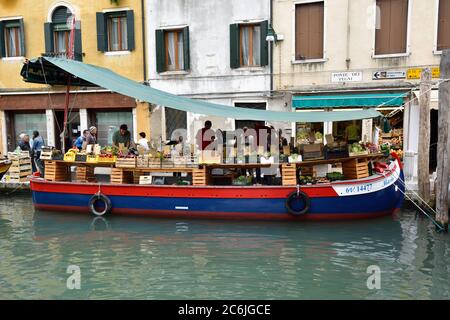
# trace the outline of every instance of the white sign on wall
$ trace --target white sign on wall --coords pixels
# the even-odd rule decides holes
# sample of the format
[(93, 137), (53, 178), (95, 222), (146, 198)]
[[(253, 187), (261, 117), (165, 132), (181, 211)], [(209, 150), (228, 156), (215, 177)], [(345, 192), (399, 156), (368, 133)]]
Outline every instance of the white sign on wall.
[(335, 72), (331, 73), (331, 82), (335, 82), (333, 83), (340, 82), (353, 82), (362, 81), (362, 72), (360, 71), (356, 72)]

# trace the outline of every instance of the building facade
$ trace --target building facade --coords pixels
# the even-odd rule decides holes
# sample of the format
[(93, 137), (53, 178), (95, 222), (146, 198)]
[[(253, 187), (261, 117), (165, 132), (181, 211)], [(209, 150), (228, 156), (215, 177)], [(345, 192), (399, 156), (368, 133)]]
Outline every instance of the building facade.
[[(148, 67), (149, 83), (152, 87), (176, 94), (226, 105), (269, 110), (291, 111), (288, 105), (271, 91), (270, 54), (270, 44), (266, 39), (271, 17), (271, 1), (251, 0), (241, 1), (237, 0), (223, 1), (219, 0), (201, 1), (193, 1), (177, 0), (169, 1), (147, 0)], [(204, 116), (187, 112), (178, 111), (160, 106), (152, 106), (151, 126), (152, 130), (152, 139), (175, 140), (174, 129), (184, 129), (189, 142), (193, 143), (193, 138), (206, 119), (211, 120), (214, 129), (229, 130), (255, 125), (253, 122)], [(273, 123), (276, 128), (284, 127), (291, 128), (290, 124)]]
[[(437, 85), (439, 81), (439, 67), (441, 51), (450, 48), (450, 1), (446, 0), (273, 0), (273, 26), (278, 38), (274, 50), (274, 81), (276, 90), (281, 94), (292, 95), (290, 106), (296, 111), (360, 108), (376, 108), (386, 116), (392, 126), (398, 129), (401, 147), (405, 151), (410, 151), (412, 156), (405, 157), (407, 175), (412, 177), (417, 175), (418, 128), (418, 89), (421, 70), (426, 67), (432, 68), (435, 85), (432, 95), (431, 126), (431, 149), (432, 157), (431, 162), (435, 161), (435, 144), (437, 140)], [(315, 130), (339, 136), (345, 126), (339, 123), (324, 123), (316, 125)], [(363, 122), (362, 126), (367, 128), (366, 137), (369, 141), (373, 136), (368, 128), (372, 127)], [(305, 126), (297, 124), (297, 135)]]
[[(9, 1), (1, 0), (0, 8), (0, 151), (4, 153), (16, 148), (19, 134), (25, 132), (30, 134), (34, 130), (38, 130), (45, 139), (45, 144), (60, 147), (61, 143), (59, 138), (63, 125), (64, 104), (66, 87), (31, 84), (23, 81), (20, 72), (25, 60), (45, 55), (66, 57), (69, 50), (71, 25), (75, 22), (74, 58), (83, 62), (106, 67), (128, 78), (142, 82), (147, 78), (145, 64), (143, 25), (144, 1), (132, 0), (68, 1), (46, 0), (41, 1), (25, 0)], [(143, 131), (149, 133), (149, 105), (128, 97), (122, 96), (100, 88), (89, 88), (71, 87), (69, 107), (69, 143), (85, 129), (92, 125), (98, 126), (98, 142), (103, 145), (110, 142), (112, 134), (121, 123), (127, 123), (136, 138), (138, 132)]]

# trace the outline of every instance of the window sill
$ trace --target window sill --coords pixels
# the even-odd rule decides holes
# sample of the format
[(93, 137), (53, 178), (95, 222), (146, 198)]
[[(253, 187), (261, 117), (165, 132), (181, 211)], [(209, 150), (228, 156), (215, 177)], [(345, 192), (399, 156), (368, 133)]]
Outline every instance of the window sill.
[(241, 71), (248, 71), (253, 72), (264, 71), (265, 69), (265, 67), (263, 66), (245, 66), (241, 67), (235, 68), (232, 70)]
[(318, 59), (314, 59), (298, 60), (294, 60), (293, 59), (292, 64), (301, 64), (318, 63), (323, 63), (327, 62), (327, 59), (325, 58), (322, 58)]
[(26, 58), (23, 56), (18, 56), (16, 57), (4, 57), (0, 59), (3, 61), (22, 61)]
[(179, 71), (166, 71), (159, 73), (159, 75), (164, 76), (181, 75), (185, 75), (189, 74), (189, 71), (181, 70)]
[(104, 55), (107, 56), (112, 56), (127, 55), (131, 53), (132, 52), (128, 50), (126, 51), (108, 51), (104, 52)]
[(372, 55), (373, 60), (374, 59), (379, 59), (392, 58), (396, 58), (407, 57), (411, 54), (409, 52), (407, 53), (390, 54)]

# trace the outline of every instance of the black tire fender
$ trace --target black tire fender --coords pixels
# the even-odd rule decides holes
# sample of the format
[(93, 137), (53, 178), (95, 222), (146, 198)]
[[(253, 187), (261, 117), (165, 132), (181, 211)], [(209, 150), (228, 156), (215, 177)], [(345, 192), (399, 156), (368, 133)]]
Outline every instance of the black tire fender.
[[(89, 201), (89, 206), (90, 212), (96, 216), (103, 216), (110, 213), (112, 208), (112, 204), (110, 199), (105, 195), (101, 193), (97, 193), (92, 196)], [(105, 206), (104, 210), (99, 212), (95, 208), (95, 204), (98, 200), (103, 202)]]
[[(285, 202), (286, 209), (287, 209), (289, 213), (295, 216), (298, 216), (306, 214), (310, 209), (311, 203), (311, 201), (309, 197), (305, 192), (301, 191), (295, 191), (291, 193), (290, 193)], [(298, 198), (301, 198), (305, 204), (305, 206), (302, 210), (298, 211), (294, 210), (291, 206), (291, 201)]]

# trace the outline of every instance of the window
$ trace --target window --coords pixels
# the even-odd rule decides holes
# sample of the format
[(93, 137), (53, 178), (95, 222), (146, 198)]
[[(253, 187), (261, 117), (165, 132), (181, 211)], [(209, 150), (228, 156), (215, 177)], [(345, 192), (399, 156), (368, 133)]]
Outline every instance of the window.
[(266, 66), (268, 63), (268, 47), (266, 39), (268, 27), (268, 21), (262, 21), (264, 22), (249, 24), (230, 24), (230, 64), (231, 68), (262, 66)]
[(99, 12), (96, 13), (97, 30), (97, 47), (98, 51), (104, 52), (127, 51), (133, 51), (135, 47), (134, 30), (134, 15), (133, 10), (123, 10), (125, 11), (105, 12), (107, 13)]
[(19, 19), (17, 20), (10, 20), (0, 21), (0, 57), (19, 57), (25, 55), (24, 36), (23, 19)]
[(376, 29), (375, 50), (375, 55), (398, 54), (403, 54), (407, 52), (407, 41), (408, 7), (408, 0), (376, 0), (377, 8), (377, 23), (380, 22)]
[(190, 70), (189, 49), (189, 27), (185, 27), (181, 29), (169, 30), (160, 29), (156, 31), (156, 48), (157, 72)]
[(300, 60), (323, 59), (324, 55), (324, 2), (312, 2), (314, 3), (297, 4), (295, 8), (295, 60)]
[(259, 24), (257, 25), (240, 25), (240, 66), (260, 66), (260, 40), (261, 42), (260, 32), (261, 28)]
[(131, 110), (127, 111), (101, 111), (95, 112), (95, 120), (94, 122), (97, 126), (97, 143), (101, 145), (112, 145), (112, 137), (114, 133), (118, 130), (121, 124), (128, 124), (128, 131), (130, 131), (133, 140), (133, 115)]
[(108, 38), (108, 51), (123, 51), (128, 50), (127, 35), (127, 19), (125, 13), (120, 13), (122, 14), (116, 16), (112, 15), (108, 16), (107, 22)]
[[(63, 6), (59, 6), (52, 12), (52, 21), (44, 24), (45, 40), (45, 49), (47, 55), (56, 56), (67, 57), (69, 51), (72, 26), (71, 25), (73, 21), (73, 15), (69, 8)], [(75, 21), (74, 36), (73, 53), (75, 59), (81, 61), (82, 59), (81, 34), (80, 21)]]
[(450, 49), (450, 0), (440, 0), (439, 3), (438, 27), (437, 50), (440, 51), (446, 49)]
[(183, 38), (183, 34), (182, 30), (177, 30), (173, 31), (165, 31), (165, 59), (166, 65), (165, 67), (166, 71), (175, 71), (184, 70), (184, 51)]

